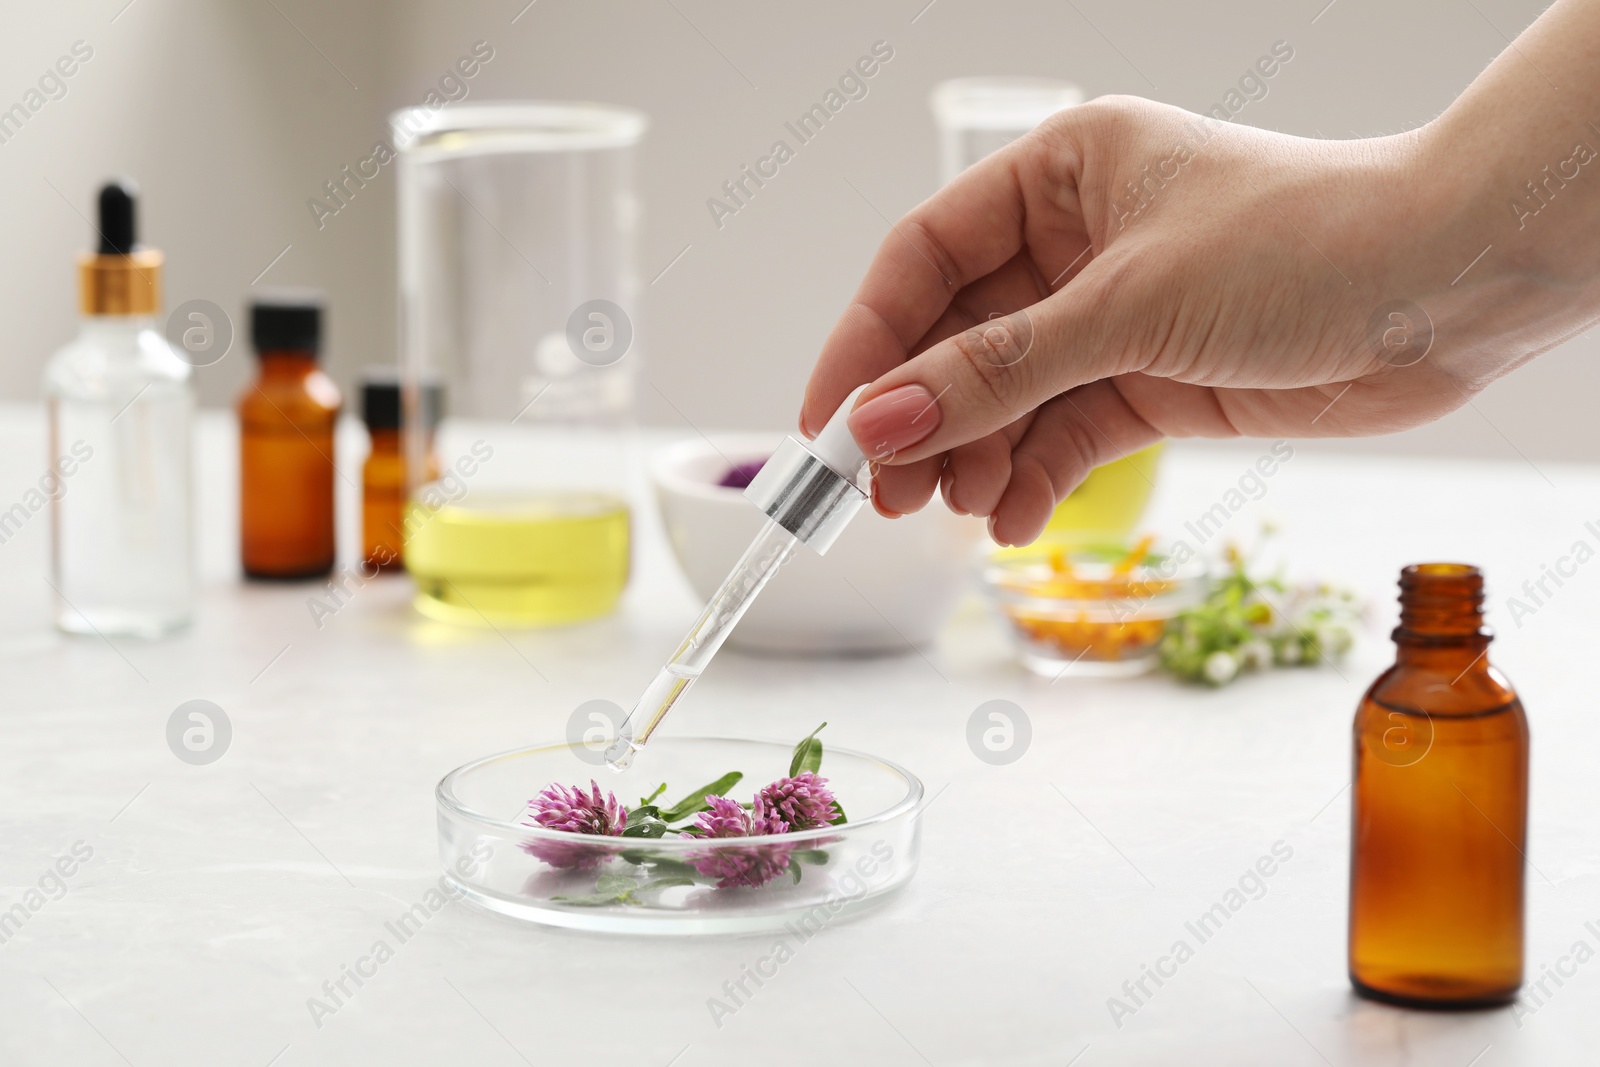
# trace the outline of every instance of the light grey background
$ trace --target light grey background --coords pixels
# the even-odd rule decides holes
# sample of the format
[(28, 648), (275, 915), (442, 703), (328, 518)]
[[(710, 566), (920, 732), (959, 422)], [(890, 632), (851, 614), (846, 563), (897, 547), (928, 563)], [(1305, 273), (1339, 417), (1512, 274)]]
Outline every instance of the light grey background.
[[(74, 255), (87, 245), (93, 192), (105, 175), (124, 171), (144, 186), (144, 233), (168, 254), (167, 305), (202, 296), (236, 312), (253, 281), (319, 285), (331, 292), (330, 369), (347, 385), (361, 364), (394, 360), (394, 173), (390, 166), (319, 230), (306, 202), (343, 168), (369, 155), (392, 108), (417, 103), (456, 59), (483, 39), (495, 56), (470, 84), (472, 100), (533, 97), (599, 100), (642, 108), (652, 119), (640, 157), (644, 283), (688, 249), (646, 292), (638, 347), (648, 361), (640, 408), (646, 423), (744, 429), (791, 426), (814, 353), (893, 219), (933, 191), (938, 160), (927, 94), (940, 78), (1015, 72), (1070, 78), (1092, 95), (1129, 92), (1204, 110), (1277, 40), (1289, 40), (1296, 55), (1240, 119), (1299, 135), (1337, 137), (1394, 132), (1429, 120), (1544, 6), (1539, 0), (1294, 0), (1071, 0), (824, 2), (777, 6), (691, 0), (465, 0), (449, 3), (414, 0), (97, 0), (91, 3), (11, 5), (0, 41), (0, 108), (9, 107), (79, 38), (95, 55), (0, 151), (0, 198), (6, 221), (0, 257), (0, 307), (8, 352), (0, 368), (0, 399), (35, 398), (43, 360), (75, 329)], [(1587, 428), (1600, 381), (1590, 337), (1547, 355), (1443, 422), (1399, 437), (1313, 447), (1509, 458), (1600, 459), (1600, 437)], [(719, 231), (705, 204), (881, 38), (896, 52), (869, 87)], [(224, 361), (198, 373), (205, 403), (227, 404), (251, 370), (242, 343)]]

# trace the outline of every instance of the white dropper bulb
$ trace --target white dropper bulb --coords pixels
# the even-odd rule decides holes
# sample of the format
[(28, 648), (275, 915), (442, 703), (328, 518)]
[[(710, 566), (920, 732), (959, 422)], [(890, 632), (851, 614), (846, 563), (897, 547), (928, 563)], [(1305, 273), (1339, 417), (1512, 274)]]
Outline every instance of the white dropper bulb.
[(848, 426), (848, 419), (860, 395), (868, 386), (863, 384), (852, 391), (831, 417), (823, 429), (808, 445), (809, 449), (835, 472), (853, 482), (857, 481), (868, 458), (861, 450)]

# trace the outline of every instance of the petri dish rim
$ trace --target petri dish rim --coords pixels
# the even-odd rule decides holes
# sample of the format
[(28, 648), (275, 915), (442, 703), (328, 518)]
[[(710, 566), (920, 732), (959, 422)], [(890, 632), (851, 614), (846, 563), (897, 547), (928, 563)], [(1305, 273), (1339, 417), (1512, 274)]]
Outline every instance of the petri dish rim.
[[(456, 817), (534, 840), (570, 842), (577, 836), (569, 832), (527, 826), (493, 817), (466, 806), (454, 793), (454, 783), (472, 772), (491, 764), (531, 754), (573, 748), (572, 742), (555, 742), (496, 753), (467, 763), (447, 773), (437, 784), (435, 792), (438, 807)], [(811, 830), (737, 838), (739, 844), (790, 843), (834, 836), (857, 829), (890, 822), (902, 816), (915, 814), (921, 810), (926, 791), (921, 779), (897, 763), (861, 751), (829, 745), (826, 752), (857, 758), (887, 769), (899, 777), (907, 788), (904, 796), (884, 810), (861, 819), (853, 819), (843, 826), (828, 826)], [(641, 843), (652, 849), (702, 849), (706, 847), (705, 839), (658, 838), (637, 840), (620, 837), (594, 838), (595, 843)], [(775, 747), (787, 751), (795, 747), (789, 743), (760, 739), (699, 736), (673, 737), (669, 743), (732, 743)]]

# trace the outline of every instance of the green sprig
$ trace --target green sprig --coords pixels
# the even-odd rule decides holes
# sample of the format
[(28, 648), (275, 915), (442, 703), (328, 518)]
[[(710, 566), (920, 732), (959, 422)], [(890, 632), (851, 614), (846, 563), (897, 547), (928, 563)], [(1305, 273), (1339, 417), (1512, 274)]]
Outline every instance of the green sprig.
[(789, 777), (793, 777), (805, 771), (819, 772), (823, 754), (823, 746), (817, 735), (828, 724), (824, 721), (794, 747), (789, 770)]
[(1235, 549), (1229, 549), (1229, 570), (1214, 581), (1203, 601), (1179, 613), (1168, 625), (1159, 647), (1159, 663), (1164, 670), (1182, 679), (1220, 687), (1247, 671), (1278, 666), (1308, 665), (1340, 658), (1350, 649), (1362, 607), (1352, 592), (1323, 583), (1291, 587), (1280, 575), (1253, 577), (1250, 572), (1250, 560)]
[[(622, 850), (618, 858), (632, 870), (626, 872), (608, 871), (598, 874), (593, 893), (550, 898), (571, 906), (594, 907), (619, 904), (633, 906), (646, 905), (640, 895), (677, 886), (701, 885), (706, 881), (692, 864), (639, 849)], [(621, 837), (639, 839), (659, 839), (670, 833), (703, 836), (695, 825), (682, 825), (710, 807), (706, 799), (710, 795), (724, 796), (745, 777), (741, 771), (731, 771), (664, 808), (657, 802), (668, 789), (664, 782), (627, 812), (627, 821)], [(827, 725), (825, 721), (794, 746), (789, 769), (789, 778), (805, 771), (820, 772), (824, 749), (817, 735)], [(830, 854), (822, 848), (798, 849), (790, 857), (789, 873), (796, 884), (800, 882), (804, 865), (825, 865)], [(840, 812), (831, 825), (842, 825), (847, 821), (842, 808), (835, 799), (835, 808)]]

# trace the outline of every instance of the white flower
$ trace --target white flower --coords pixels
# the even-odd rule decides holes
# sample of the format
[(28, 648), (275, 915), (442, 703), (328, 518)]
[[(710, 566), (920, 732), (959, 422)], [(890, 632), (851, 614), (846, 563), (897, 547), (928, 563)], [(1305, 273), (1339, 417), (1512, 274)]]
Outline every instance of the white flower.
[(1256, 669), (1265, 668), (1271, 665), (1273, 657), (1271, 645), (1263, 639), (1257, 638), (1244, 643), (1238, 650), (1238, 656), (1241, 668)]
[(1326, 624), (1317, 628), (1316, 635), (1320, 643), (1334, 656), (1342, 655), (1350, 649), (1353, 643), (1353, 635), (1347, 626), (1336, 624)]
[(1233, 655), (1225, 651), (1216, 651), (1207, 656), (1203, 664), (1202, 673), (1208, 682), (1219, 686), (1229, 682), (1236, 676), (1239, 664)]

